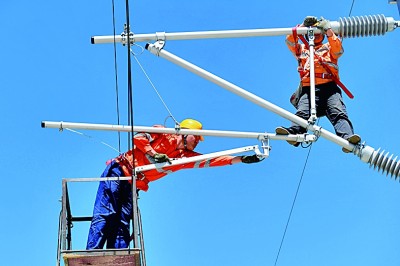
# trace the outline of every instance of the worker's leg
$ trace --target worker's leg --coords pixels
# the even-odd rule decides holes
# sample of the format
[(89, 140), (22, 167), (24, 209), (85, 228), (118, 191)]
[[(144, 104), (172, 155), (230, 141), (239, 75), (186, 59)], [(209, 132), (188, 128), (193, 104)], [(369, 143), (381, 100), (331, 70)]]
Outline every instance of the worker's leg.
[(130, 225), (130, 221), (132, 217), (132, 188), (131, 184), (127, 181), (123, 181), (123, 184), (121, 183), (120, 199), (121, 207), (120, 211), (118, 228), (116, 238), (114, 244), (114, 248), (126, 248), (129, 246), (130, 238), (130, 230), (129, 232)]
[[(310, 87), (303, 87), (302, 96), (301, 94), (297, 108), (296, 115), (306, 120), (310, 117)], [(292, 123), (288, 130), (291, 134), (301, 134), (306, 133), (306, 129), (294, 123)]]
[(336, 85), (336, 84), (332, 82), (328, 90), (325, 92), (330, 94), (327, 96), (327, 100), (326, 115), (334, 127), (336, 134), (344, 139), (348, 138), (354, 134), (353, 126), (348, 116), (345, 105), (343, 101), (340, 89)]
[[(93, 215), (88, 237), (87, 245), (86, 249), (102, 249), (106, 241), (110, 243), (109, 239), (115, 239), (116, 235), (116, 227), (118, 223), (118, 215), (120, 206), (118, 202), (119, 192), (119, 185), (120, 181), (101, 181), (98, 189), (94, 206)], [(107, 166), (101, 177), (116, 177), (121, 175), (118, 163), (113, 162)]]

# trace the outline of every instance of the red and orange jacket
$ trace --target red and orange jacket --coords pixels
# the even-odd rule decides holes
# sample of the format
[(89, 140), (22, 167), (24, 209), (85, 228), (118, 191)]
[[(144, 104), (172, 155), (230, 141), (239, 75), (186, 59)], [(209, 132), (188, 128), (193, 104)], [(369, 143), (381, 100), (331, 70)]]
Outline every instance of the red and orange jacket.
[[(319, 45), (314, 47), (315, 53), (314, 60), (315, 68), (314, 68), (316, 77), (315, 81), (315, 85), (327, 83), (333, 80), (330, 78), (324, 78), (323, 74), (329, 74), (319, 60), (322, 60), (329, 69), (332, 74), (339, 80), (339, 74), (338, 59), (344, 52), (341, 41), (336, 35), (332, 35), (334, 36), (328, 37), (328, 42)], [(287, 35), (286, 40), (286, 44), (295, 57), (299, 60), (299, 64), (301, 79), (303, 86), (310, 86), (310, 73), (309, 50), (305, 44), (299, 43), (298, 36), (296, 40), (293, 35)]]
[[(120, 164), (125, 176), (131, 176), (134, 167), (155, 163), (153, 158), (147, 154), (152, 148), (158, 153), (164, 153), (170, 158), (180, 158), (197, 156), (202, 154), (196, 152), (184, 149), (177, 149), (180, 140), (179, 135), (158, 133), (139, 133), (134, 136), (134, 149), (129, 151), (115, 159)], [(233, 156), (222, 156), (212, 159), (172, 166), (166, 166), (161, 169), (155, 169), (143, 172), (144, 173), (138, 173), (136, 184), (137, 188), (144, 191), (148, 191), (148, 183), (161, 178), (171, 173), (182, 169), (193, 168), (203, 168), (208, 167), (223, 166), (232, 164)], [(154, 126), (158, 128), (163, 126)]]

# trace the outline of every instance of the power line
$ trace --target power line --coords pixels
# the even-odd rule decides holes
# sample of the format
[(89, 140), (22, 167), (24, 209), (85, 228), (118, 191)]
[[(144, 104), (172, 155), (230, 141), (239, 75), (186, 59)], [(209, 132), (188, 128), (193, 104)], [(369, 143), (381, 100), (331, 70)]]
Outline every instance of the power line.
[(308, 152), (306, 159), (298, 185), (296, 191), (289, 214), (289, 216), (286, 223), (285, 229), (283, 234), (278, 252), (276, 258), (274, 265), (276, 266), (279, 258), (280, 253), (286, 234), (291, 218), (294, 208), (297, 198), (300, 188), (303, 178), (304, 174), (307, 164), (311, 150), (312, 146), (312, 143)]
[[(116, 104), (117, 120), (117, 124), (120, 125), (120, 121), (119, 102), (119, 96), (118, 79), (118, 75), (117, 56), (116, 42), (115, 38), (116, 34), (115, 15), (115, 5), (114, 0), (112, 0), (112, 18), (113, 22), (114, 48), (114, 63), (115, 79), (116, 99)], [(118, 134), (118, 150), (121, 151), (121, 135), (119, 131)]]

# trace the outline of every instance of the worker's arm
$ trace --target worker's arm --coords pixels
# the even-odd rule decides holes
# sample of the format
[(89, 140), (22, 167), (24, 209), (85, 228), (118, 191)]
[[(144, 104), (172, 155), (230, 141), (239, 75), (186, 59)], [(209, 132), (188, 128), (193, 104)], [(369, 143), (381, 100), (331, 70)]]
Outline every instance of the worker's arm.
[(334, 33), (332, 29), (328, 29), (326, 32), (326, 35), (328, 39), (328, 41), (331, 47), (330, 51), (332, 56), (336, 59), (338, 59), (344, 52), (341, 39)]
[(318, 22), (317, 27), (323, 31), (326, 35), (331, 48), (330, 49), (331, 56), (336, 59), (337, 59), (342, 55), (344, 51), (342, 45), (341, 39), (337, 36), (331, 28), (331, 26), (330, 21), (321, 17), (321, 20)]
[(150, 143), (159, 136), (159, 134), (139, 133), (134, 138), (135, 148), (138, 149), (144, 153), (154, 158), (155, 162), (158, 163), (166, 162), (171, 163), (171, 161), (167, 154), (159, 153), (158, 152), (154, 150)]
[(135, 149), (137, 149), (141, 151), (146, 154), (150, 154), (148, 155), (153, 156), (157, 153), (155, 151), (150, 144), (150, 143), (153, 139), (153, 137), (148, 133), (140, 133), (136, 135), (135, 135), (134, 139)]
[(296, 58), (297, 56), (297, 55), (301, 49), (301, 46), (298, 41), (298, 37), (295, 38), (293, 35), (287, 35), (285, 41), (286, 44), (289, 49)]

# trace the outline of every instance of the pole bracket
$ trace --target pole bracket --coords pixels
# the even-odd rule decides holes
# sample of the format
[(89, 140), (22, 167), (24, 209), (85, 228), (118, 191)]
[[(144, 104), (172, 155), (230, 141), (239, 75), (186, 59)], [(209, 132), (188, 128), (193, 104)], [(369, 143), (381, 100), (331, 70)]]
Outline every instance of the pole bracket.
[[(124, 26), (124, 30), (121, 34), (121, 42), (124, 47), (128, 42), (128, 27), (126, 23)], [(134, 34), (134, 33), (130, 31), (130, 26), (129, 28), (129, 41), (131, 46), (135, 41)]]

